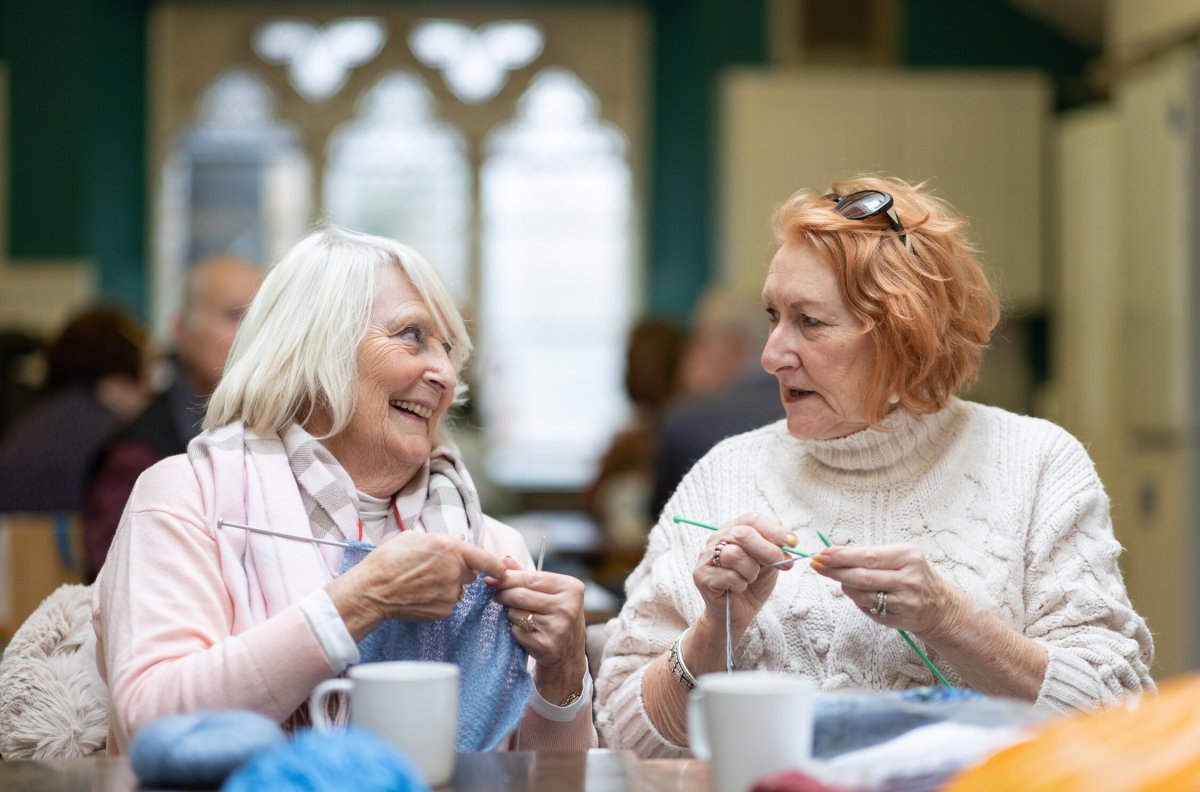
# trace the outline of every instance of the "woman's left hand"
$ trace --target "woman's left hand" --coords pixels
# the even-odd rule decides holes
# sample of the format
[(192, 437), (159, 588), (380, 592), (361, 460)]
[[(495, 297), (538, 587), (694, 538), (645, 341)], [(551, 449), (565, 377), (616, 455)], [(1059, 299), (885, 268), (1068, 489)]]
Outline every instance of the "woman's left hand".
[(572, 576), (521, 568), (513, 559), (506, 557), (504, 561), (509, 570), (503, 581), (488, 580), (495, 590), (495, 600), (507, 607), (514, 637), (537, 662), (536, 682), (539, 693), (549, 702), (557, 704), (580, 690), (586, 666), (585, 653), (586, 636), (583, 603), (584, 584)]
[(910, 631), (921, 637), (931, 638), (948, 631), (963, 611), (963, 592), (949, 583), (930, 566), (919, 549), (909, 544), (858, 547), (847, 545), (835, 545), (816, 554), (810, 561), (813, 570), (841, 584), (844, 594), (867, 615), (880, 624)]

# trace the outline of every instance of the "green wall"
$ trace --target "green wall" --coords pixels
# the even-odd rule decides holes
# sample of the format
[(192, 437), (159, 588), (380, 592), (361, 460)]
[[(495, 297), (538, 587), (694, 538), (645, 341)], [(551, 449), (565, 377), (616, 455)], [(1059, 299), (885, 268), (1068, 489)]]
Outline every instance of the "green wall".
[(1022, 12), (1008, 0), (907, 0), (905, 9), (901, 42), (902, 61), (908, 67), (999, 68), (1030, 68), (1045, 72), (1054, 87), (1057, 107), (1061, 110), (1098, 99), (1084, 77), (1089, 63), (1099, 58), (1101, 50), (1075, 42)]
[(717, 77), (729, 65), (767, 63), (765, 0), (683, 0), (657, 4), (654, 15), (654, 97), (651, 153), (650, 234), (648, 249), (647, 311), (685, 319), (714, 272), (716, 215), (715, 191), (718, 117)]
[[(97, 264), (102, 297), (123, 303), (144, 317), (147, 297), (146, 100), (146, 35), (149, 0), (0, 0), (0, 59), (8, 64), (10, 83), (10, 255), (14, 258), (88, 258)], [(650, 174), (647, 239), (647, 311), (685, 318), (714, 272), (718, 75), (728, 66), (767, 62), (767, 0), (640, 0), (653, 24)], [(1003, 0), (906, 0), (900, 30), (903, 64), (918, 67), (1033, 67), (1048, 71), (1056, 87), (1060, 107), (1088, 99), (1082, 75), (1087, 62), (1097, 54), (1063, 39)]]
[(8, 224), (11, 258), (85, 258), (96, 262), (101, 297), (122, 304), (143, 316), (145, 307), (145, 104), (146, 4), (129, 0), (6, 0), (0, 4), (0, 59), (6, 62), (9, 74), (9, 153), (10, 195)]

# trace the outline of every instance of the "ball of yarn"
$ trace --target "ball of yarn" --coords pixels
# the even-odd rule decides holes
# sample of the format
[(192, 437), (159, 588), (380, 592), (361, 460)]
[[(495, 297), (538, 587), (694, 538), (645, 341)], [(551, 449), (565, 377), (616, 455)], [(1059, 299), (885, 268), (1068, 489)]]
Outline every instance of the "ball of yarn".
[(261, 790), (307, 792), (341, 792), (350, 788), (356, 792), (429, 792), (429, 788), (416, 768), (409, 760), (390, 745), (370, 732), (352, 728), (345, 731), (329, 733), (317, 733), (309, 730), (299, 733), (290, 743), (278, 746), (256, 757), (230, 776), (222, 788), (222, 792), (257, 792)]
[(130, 747), (130, 764), (144, 787), (216, 787), (234, 770), (258, 753), (287, 742), (280, 725), (262, 714), (243, 710), (223, 711), (203, 711), (160, 718), (147, 724), (137, 734)]

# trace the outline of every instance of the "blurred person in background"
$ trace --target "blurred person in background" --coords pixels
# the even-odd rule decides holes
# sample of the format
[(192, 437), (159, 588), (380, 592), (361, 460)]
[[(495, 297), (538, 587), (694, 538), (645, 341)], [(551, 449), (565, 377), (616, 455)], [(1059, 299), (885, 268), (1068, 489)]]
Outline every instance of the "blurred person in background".
[(679, 372), (686, 341), (686, 333), (679, 325), (665, 318), (647, 317), (638, 321), (631, 330), (627, 346), (624, 386), (634, 411), (631, 421), (615, 435), (600, 461), (597, 475), (584, 492), (584, 507), (603, 528), (606, 549), (598, 566), (592, 573), (594, 581), (617, 594), (623, 590), (625, 577), (640, 559), (646, 536), (653, 522), (649, 509), (652, 484), (652, 468), (661, 416), (680, 390)]
[(147, 381), (148, 334), (142, 325), (117, 307), (98, 306), (86, 309), (74, 316), (45, 350), (46, 371), (42, 392), (36, 405), (13, 427), (0, 446), (0, 512), (34, 512), (75, 511), (81, 509), (85, 499), (87, 471), (97, 452), (124, 426), (141, 412), (150, 396)]
[(20, 329), (13, 328), (0, 331), (0, 444), (4, 439), (6, 434), (36, 402), (38, 391), (36, 383), (25, 374), (27, 367), (40, 356), (45, 345), (43, 340), (35, 335)]
[(683, 396), (668, 406), (661, 420), (653, 464), (653, 485), (649, 517), (656, 520), (666, 502), (686, 473), (707, 451), (725, 438), (760, 427), (785, 417), (776, 378), (762, 368), (759, 358), (769, 327), (761, 299), (742, 296), (731, 288), (718, 285), (708, 290), (696, 309), (681, 369)]
[(125, 505), (139, 475), (160, 459), (185, 452), (189, 441), (199, 432), (208, 397), (217, 386), (242, 315), (255, 295), (264, 275), (257, 265), (239, 258), (224, 255), (199, 264), (189, 273), (183, 304), (172, 330), (175, 354), (170, 363), (170, 383), (130, 425), (123, 429), (99, 455), (92, 469), (83, 516), (87, 580), (94, 579), (104, 562)]

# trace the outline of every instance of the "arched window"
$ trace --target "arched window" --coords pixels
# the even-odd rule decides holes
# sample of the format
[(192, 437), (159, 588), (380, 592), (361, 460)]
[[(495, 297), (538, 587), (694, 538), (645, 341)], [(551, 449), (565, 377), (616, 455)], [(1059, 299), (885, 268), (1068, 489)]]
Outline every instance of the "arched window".
[(338, 128), (329, 138), (324, 183), (324, 211), (335, 221), (349, 227), (398, 239), (417, 249), (439, 268), (458, 300), (465, 301), (469, 297), (468, 254), (470, 247), (469, 227), (472, 205), (472, 176), (465, 139), (459, 131), (435, 118), (433, 97), (422, 81), (410, 72), (392, 72), (383, 76), (357, 103), (357, 118)]
[(190, 266), (213, 255), (232, 253), (265, 264), (280, 256), (302, 233), (311, 216), (311, 168), (300, 146), (300, 133), (274, 118), (274, 97), (269, 88), (248, 69), (230, 69), (215, 79), (198, 101), (197, 122), (177, 136), (163, 171), (162, 214), (158, 237), (160, 267), (157, 304), (160, 327), (165, 327), (180, 301), (183, 277)]
[(577, 486), (591, 477), (592, 465), (623, 418), (626, 406), (622, 390), (624, 341), (636, 301), (633, 282), (631, 180), (624, 135), (612, 125), (601, 120), (597, 98), (579, 78), (564, 68), (541, 70), (517, 104), (516, 118), (496, 128), (485, 140), (480, 177), (481, 244), (480, 337), (482, 412), (490, 476), (511, 485)]
[(622, 388), (626, 340), (633, 318), (642, 311), (636, 181), (645, 158), (649, 26), (645, 10), (636, 4), (538, 4), (511, 18), (508, 6), (454, 5), (454, 19), (430, 17), (431, 4), (317, 4), (281, 0), (268, 6), (201, 1), (161, 4), (152, 26), (151, 150), (157, 173), (153, 309), (156, 329), (166, 331), (176, 310), (187, 266), (211, 252), (233, 250), (270, 265), (324, 216), (348, 226), (397, 238), (421, 251), (443, 273), (466, 314), (479, 351), (469, 372), (473, 412), (457, 425), (464, 444), (484, 456), (470, 465), (477, 479), (493, 475), (509, 488), (530, 491), (574, 488), (591, 479), (600, 454), (631, 408)]

